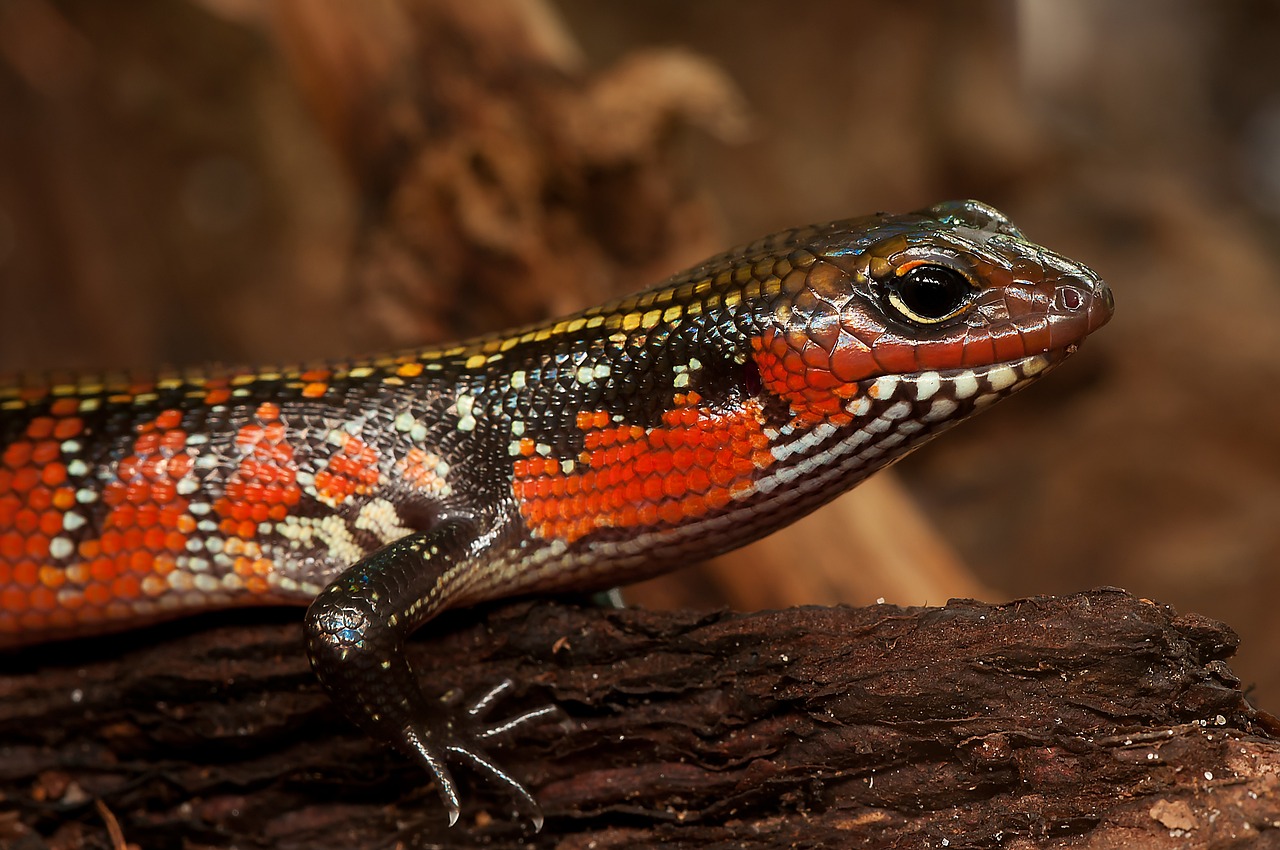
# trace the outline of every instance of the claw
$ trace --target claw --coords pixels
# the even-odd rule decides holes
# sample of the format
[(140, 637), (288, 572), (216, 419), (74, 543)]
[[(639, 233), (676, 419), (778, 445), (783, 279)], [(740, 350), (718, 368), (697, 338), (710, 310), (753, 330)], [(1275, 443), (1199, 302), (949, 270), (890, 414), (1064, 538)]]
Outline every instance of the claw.
[(544, 705), (526, 712), (522, 714), (476, 732), (478, 738), (486, 741), (493, 740), (497, 741), (505, 739), (520, 728), (530, 724), (554, 717), (564, 717), (561, 709), (554, 705)]
[(449, 825), (453, 826), (459, 819), (461, 802), (457, 787), (443, 758), (431, 747), (426, 744), (415, 728), (407, 728), (404, 732), (404, 739), (407, 744), (423, 761), (428, 771), (435, 779), (440, 797), (448, 813)]
[(501, 768), (480, 750), (455, 745), (448, 748), (450, 752), (469, 762), (476, 768), (507, 787), (508, 791), (515, 797), (518, 806), (530, 819), (536, 831), (540, 831), (543, 823), (543, 818), (539, 805), (527, 789), (517, 780)]
[(468, 710), (468, 714), (477, 719), (483, 718), (501, 698), (501, 697), (515, 685), (511, 679), (504, 679), (496, 684), (476, 700)]

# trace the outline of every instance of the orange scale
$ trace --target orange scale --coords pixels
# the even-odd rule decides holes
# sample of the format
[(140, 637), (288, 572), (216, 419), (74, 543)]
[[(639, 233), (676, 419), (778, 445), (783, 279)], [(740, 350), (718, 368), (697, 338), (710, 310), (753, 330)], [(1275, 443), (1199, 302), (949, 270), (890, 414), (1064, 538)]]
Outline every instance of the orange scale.
[(673, 498), (678, 498), (683, 496), (687, 490), (686, 482), (683, 476), (675, 475), (670, 475), (663, 479), (663, 493), (666, 497)]
[(55, 422), (53, 418), (46, 416), (40, 416), (32, 419), (28, 425), (26, 432), (26, 436), (32, 439), (39, 440), (49, 438), (52, 434)]
[[(68, 487), (59, 487), (54, 491), (51, 502), (54, 507), (65, 512), (70, 509), (76, 504), (74, 488)], [(0, 525), (4, 524), (2, 509), (0, 507)]]
[(260, 502), (252, 505), (251, 518), (258, 523), (265, 522), (269, 517), (269, 506), (264, 503)]
[(140, 581), (138, 577), (131, 575), (127, 575), (117, 578), (111, 585), (111, 592), (113, 597), (118, 600), (123, 600), (136, 599), (141, 597), (141, 592)]
[(146, 549), (153, 552), (161, 550), (164, 546), (166, 534), (163, 528), (157, 527), (152, 527), (146, 530), (144, 537), (144, 545)]
[(256, 530), (256, 524), (251, 521), (241, 521), (237, 528), (237, 535), (243, 539), (249, 540), (254, 538)]
[(10, 493), (12, 490), (13, 472), (7, 468), (0, 468), (0, 493)]
[(39, 578), (39, 566), (35, 561), (29, 560), (23, 560), (13, 566), (11, 576), (11, 580), (15, 583), (23, 586), (32, 587), (38, 584)]
[(709, 512), (707, 503), (703, 497), (699, 495), (695, 495), (686, 498), (680, 502), (680, 506), (683, 513), (686, 518), (699, 518), (704, 516)]
[(49, 588), (57, 588), (63, 586), (67, 580), (66, 570), (47, 565), (41, 565), (38, 570), (38, 579), (40, 584)]
[(11, 489), (16, 492), (23, 493), (28, 492), (38, 484), (40, 480), (40, 470), (29, 466), (16, 470), (13, 474), (11, 481)]
[(33, 610), (44, 612), (49, 612), (57, 608), (58, 601), (56, 593), (47, 587), (39, 586), (33, 589), (29, 595), (30, 605)]
[(26, 540), (25, 551), (28, 556), (32, 558), (43, 559), (47, 558), (49, 554), (49, 537), (42, 533), (36, 533), (28, 536)]
[(196, 530), (197, 523), (193, 515), (186, 512), (188, 508), (187, 500), (180, 500), (172, 506), (164, 508), (161, 513), (162, 525), (167, 528), (172, 528), (183, 534), (190, 534)]
[(679, 503), (671, 502), (662, 504), (659, 508), (659, 516), (661, 520), (667, 523), (674, 524), (679, 523), (684, 517), (683, 509)]
[(270, 586), (266, 579), (259, 576), (252, 576), (246, 580), (245, 585), (246, 589), (252, 593), (257, 594), (264, 594), (269, 591)]
[(66, 588), (58, 592), (58, 599), (60, 607), (71, 612), (77, 612), (82, 609), (85, 603), (83, 591), (79, 590)]
[(42, 631), (46, 629), (47, 614), (45, 612), (29, 611), (19, 616), (18, 621), (20, 628), (25, 631)]
[(193, 460), (191, 456), (186, 454), (177, 454), (170, 458), (168, 464), (168, 472), (171, 478), (175, 480), (180, 480), (190, 473), (193, 464)]
[(28, 508), (24, 508), (17, 511), (14, 516), (13, 525), (15, 530), (24, 535), (28, 535), (36, 531), (39, 525), (39, 516), (35, 511)]
[(67, 397), (54, 400), (50, 405), (50, 413), (56, 417), (64, 417), (73, 414), (78, 410), (79, 402), (76, 398), (70, 397)]
[(63, 513), (50, 510), (40, 514), (39, 526), (42, 533), (49, 537), (57, 536), (63, 529)]
[(11, 494), (0, 496), (0, 528), (9, 527), (12, 523), (15, 515), (22, 506), (22, 502), (18, 497)]
[(153, 553), (146, 550), (140, 550), (132, 553), (129, 558), (128, 568), (130, 572), (140, 574), (145, 574), (151, 571), (154, 559)]
[(52, 491), (46, 487), (41, 486), (33, 489), (28, 495), (26, 499), (27, 506), (37, 511), (43, 511), (49, 508), (52, 502)]
[[(87, 597), (84, 601), (85, 607), (81, 608), (78, 614), (78, 622), (86, 624), (91, 624), (101, 622), (104, 618), (103, 612), (97, 607), (90, 607), (90, 601)], [(99, 605), (102, 603), (91, 603), (94, 605)]]
[(656, 503), (662, 499), (664, 491), (664, 485), (663, 478), (659, 476), (653, 476), (643, 480), (643, 499), (651, 503)]
[(31, 455), (32, 462), (37, 465), (45, 465), (57, 459), (61, 454), (61, 450), (57, 441), (50, 440), (39, 442), (34, 446)]
[(89, 569), (89, 577), (99, 582), (104, 582), (113, 580), (117, 575), (117, 568), (114, 558), (110, 556), (103, 556), (96, 559), (88, 565)]
[(46, 615), (49, 628), (56, 630), (70, 630), (75, 624), (75, 619), (71, 612), (62, 607), (56, 607)]
[(668, 451), (652, 452), (653, 469), (657, 474), (664, 475), (670, 472), (673, 467), (673, 453)]
[(65, 569), (66, 576), (69, 583), (76, 585), (84, 585), (92, 578), (91, 571), (93, 561), (85, 561), (69, 564)]
[(268, 514), (268, 518), (277, 521), (284, 520), (289, 514), (288, 508), (284, 504), (271, 505)]
[(165, 549), (171, 552), (181, 552), (185, 551), (187, 536), (177, 531), (169, 531), (165, 537)]
[(93, 563), (93, 579), (84, 589), (84, 601), (93, 605), (100, 605), (108, 600), (109, 595), (104, 582), (115, 580), (115, 564), (100, 558), (100, 562)]
[(653, 525), (657, 523), (659, 519), (659, 510), (657, 505), (649, 503), (638, 506), (637, 519), (639, 524), (646, 525)]
[(24, 541), (25, 539), (23, 534), (15, 532), (8, 532), (0, 536), (0, 557), (12, 562), (21, 557), (25, 548)]
[(705, 493), (711, 486), (711, 482), (708, 474), (706, 470), (699, 468), (694, 468), (689, 471), (686, 477), (686, 485), (688, 489), (700, 493)]
[(161, 576), (166, 576), (172, 572), (176, 567), (176, 560), (172, 555), (164, 553), (156, 554), (153, 560), (152, 569), (155, 574)]
[(135, 550), (144, 546), (145, 535), (145, 531), (137, 527), (131, 527), (123, 531), (123, 548), (127, 550)]
[(170, 454), (175, 454), (183, 449), (186, 445), (188, 435), (185, 430), (176, 429), (167, 429), (162, 435), (160, 441), (160, 445), (163, 450)]
[(160, 442), (160, 435), (154, 431), (149, 431), (138, 436), (134, 443), (134, 452), (136, 456), (144, 457), (155, 453), (159, 446)]
[(17, 614), (26, 611), (28, 603), (28, 594), (24, 591), (12, 587), (4, 590), (0, 595), (0, 603), (5, 611), (12, 614)]
[(732, 500), (729, 490), (723, 487), (713, 487), (704, 495), (704, 500), (709, 509), (714, 510), (718, 510), (727, 506)]
[(77, 547), (77, 553), (80, 558), (88, 560), (97, 557), (101, 552), (101, 548), (100, 541), (96, 539), (81, 540)]

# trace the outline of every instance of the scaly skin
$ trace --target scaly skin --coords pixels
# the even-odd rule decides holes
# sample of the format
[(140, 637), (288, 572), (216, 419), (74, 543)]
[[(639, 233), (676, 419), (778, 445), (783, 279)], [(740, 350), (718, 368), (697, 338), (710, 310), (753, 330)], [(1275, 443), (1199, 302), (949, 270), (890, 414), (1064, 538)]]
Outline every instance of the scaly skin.
[(707, 261), (656, 289), (549, 324), (454, 345), (317, 368), (178, 374), (135, 380), (119, 375), (12, 384), (0, 393), (0, 646), (117, 630), (201, 610), (264, 603), (308, 603), (305, 640), (314, 668), (333, 698), (355, 722), (420, 758), (435, 776), (453, 820), (459, 800), (445, 762), (467, 760), (507, 784), (537, 821), (536, 806), (523, 789), (484, 756), (477, 744), (529, 716), (490, 728), (470, 728), (433, 712), (400, 651), (404, 639), (441, 610), (530, 591), (605, 588), (744, 545), (818, 507), (948, 427), (1047, 372), (1112, 315), (1111, 293), (1092, 271), (1026, 241), (1001, 214), (976, 202), (959, 202), (903, 216), (879, 215), (783, 232)]

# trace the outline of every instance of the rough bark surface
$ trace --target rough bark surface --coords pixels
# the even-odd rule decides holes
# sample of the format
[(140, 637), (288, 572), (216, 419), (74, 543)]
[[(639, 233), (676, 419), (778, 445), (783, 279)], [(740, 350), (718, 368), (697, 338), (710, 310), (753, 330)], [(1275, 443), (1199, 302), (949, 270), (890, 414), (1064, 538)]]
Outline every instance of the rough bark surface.
[(548, 847), (1087, 846), (1226, 847), (1261, 838), (1280, 819), (1279, 750), (1274, 719), (1251, 708), (1225, 662), (1237, 640), (1226, 626), (1111, 590), (995, 606), (956, 600), (941, 608), (800, 608), (759, 614), (618, 612), (540, 600), (451, 617), (443, 631), (410, 647), (418, 673), (435, 689), (476, 693), (507, 677), (519, 684), (503, 711), (556, 702), (566, 718), (526, 732), (499, 760), (533, 789), (549, 820), (536, 836), (494, 787), (465, 774), (468, 804), (460, 825), (447, 830), (437, 796), (418, 767), (361, 737), (338, 716), (306, 668), (296, 617), (270, 612), (169, 625), (140, 633), (0, 655), (0, 847), (112, 847), (107, 825), (114, 818), (125, 841), (143, 847)]

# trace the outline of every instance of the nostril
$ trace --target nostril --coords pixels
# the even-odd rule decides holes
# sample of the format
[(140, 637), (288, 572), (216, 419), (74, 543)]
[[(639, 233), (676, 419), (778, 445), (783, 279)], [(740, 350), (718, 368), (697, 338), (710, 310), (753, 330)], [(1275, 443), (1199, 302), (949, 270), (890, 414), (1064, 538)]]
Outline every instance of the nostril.
[(1058, 290), (1058, 306), (1062, 309), (1069, 311), (1077, 311), (1083, 304), (1085, 299), (1083, 293), (1077, 288), (1070, 286), (1061, 286)]

